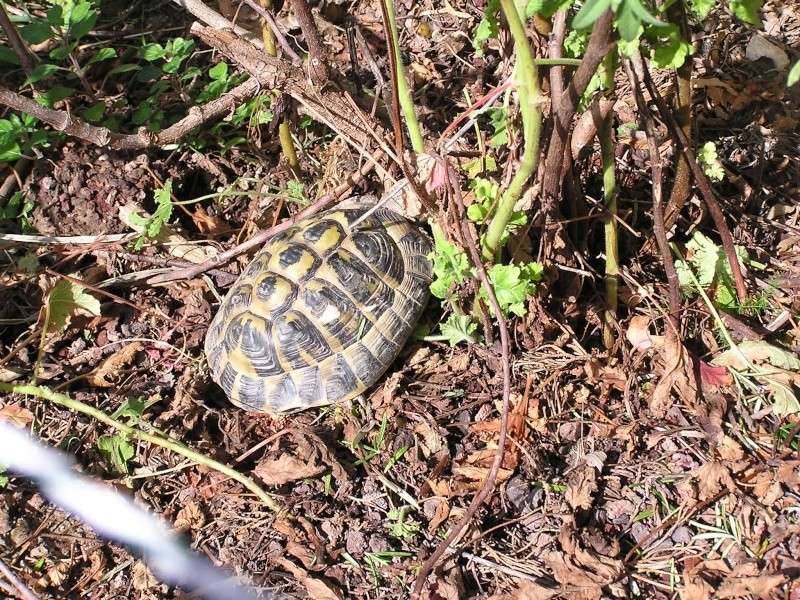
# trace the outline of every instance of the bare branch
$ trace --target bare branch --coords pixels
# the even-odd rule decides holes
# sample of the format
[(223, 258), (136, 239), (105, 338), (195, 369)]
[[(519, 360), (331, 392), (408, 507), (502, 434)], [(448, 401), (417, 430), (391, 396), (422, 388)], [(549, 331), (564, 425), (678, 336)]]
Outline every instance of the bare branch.
[(28, 48), (20, 36), (16, 28), (9, 18), (2, 1), (0, 1), (0, 25), (5, 33), (11, 47), (17, 56), (24, 71), (28, 76), (33, 71), (36, 58)]
[(0, 103), (16, 110), (27, 113), (48, 124), (57, 130), (99, 146), (125, 150), (146, 148), (152, 146), (161, 146), (176, 142), (191, 131), (206, 122), (222, 116), (253, 96), (259, 90), (259, 83), (255, 78), (251, 78), (222, 96), (203, 105), (191, 107), (187, 116), (175, 124), (158, 133), (152, 133), (143, 128), (136, 134), (113, 134), (108, 128), (91, 125), (63, 110), (56, 110), (43, 107), (33, 100), (0, 86)]

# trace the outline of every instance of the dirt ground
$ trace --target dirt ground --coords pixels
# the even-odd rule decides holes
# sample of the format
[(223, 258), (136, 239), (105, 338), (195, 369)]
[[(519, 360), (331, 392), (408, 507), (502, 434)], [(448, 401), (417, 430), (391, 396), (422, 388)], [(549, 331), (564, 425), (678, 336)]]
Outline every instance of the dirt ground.
[[(221, 389), (211, 382), (202, 355), (203, 336), (230, 279), (218, 274), (154, 287), (124, 275), (169, 264), (176, 257), (156, 243), (136, 252), (124, 243), (33, 247), (0, 243), (0, 381), (29, 381), (34, 364), (41, 363), (40, 383), (111, 414), (134, 398), (145, 401), (140, 422), (256, 479), (287, 511), (278, 516), (238, 483), (162, 448), (138, 442), (123, 474), (97, 445), (111, 430), (84, 415), (30, 396), (0, 395), (0, 416), (30, 429), (42, 442), (75, 456), (81, 471), (114, 486), (171, 524), (190, 546), (253, 586), (295, 598), (405, 598), (421, 565), (466, 509), (487, 473), (497, 448), (503, 380), (499, 338), (485, 346), (412, 339), (378, 385), (364, 399), (278, 418), (249, 414), (229, 406)], [(685, 352), (670, 346), (664, 335), (667, 286), (658, 250), (642, 248), (652, 231), (649, 154), (633, 96), (621, 85), (616, 112), (622, 281), (616, 345), (608, 352), (602, 345), (603, 230), (601, 209), (590, 203), (587, 218), (573, 224), (585, 274), (528, 301), (526, 316), (510, 319), (512, 362), (510, 435), (495, 491), (428, 581), (427, 598), (461, 598), (763, 598), (800, 599), (800, 424), (797, 414), (776, 414), (770, 390), (754, 376), (734, 375), (716, 362), (726, 346), (707, 303), (697, 294), (684, 298), (680, 326)], [(789, 88), (767, 59), (749, 60), (745, 50), (758, 31), (715, 9), (705, 29), (694, 27), (694, 134), (698, 146), (713, 140), (727, 175), (716, 187), (735, 240), (763, 267), (746, 273), (753, 304), (751, 310), (719, 315), (734, 341), (769, 342), (792, 358), (800, 351), (800, 88)], [(153, 192), (168, 178), (178, 199), (187, 200), (233, 187), (240, 191), (269, 190), (273, 195), (231, 195), (175, 208), (172, 228), (202, 252), (217, 252), (299, 210), (274, 132), (266, 126), (249, 133), (249, 142), (224, 149), (207, 142), (161, 151), (105, 151), (66, 137), (38, 150), (21, 189), (32, 204), (29, 222), (39, 234), (84, 236), (130, 232), (118, 209), (132, 202), (153, 212)], [(30, 481), (13, 476), (0, 488), (0, 558), (40, 598), (183, 598), (183, 592), (158, 582), (139, 555), (105, 540), (48, 502)], [(460, 0), (443, 3), (397, 1), (403, 51), (413, 80), (422, 126), (435, 139), (466, 107), (463, 89), (478, 99), (511, 72), (504, 38), (481, 58), (473, 57), (468, 34), (480, 20), (481, 9)], [(304, 198), (313, 200), (360, 167), (359, 156), (331, 132), (294, 114), (302, 161)], [(100, 289), (100, 316), (76, 316), (65, 330), (51, 334), (38, 358), (42, 302), (57, 273), (74, 275)], [(135, 2), (113, 35), (144, 35), (149, 42), (187, 34), (192, 18), (170, 3)], [(800, 57), (800, 8), (774, 0), (763, 8), (764, 32), (795, 61)], [(369, 68), (353, 69), (347, 49), (342, 2), (326, 2), (321, 30), (338, 70), (372, 84)], [(369, 0), (348, 9), (376, 56), (385, 55), (379, 4)], [(698, 195), (692, 195), (675, 228), (675, 240), (685, 244), (695, 230), (719, 239)], [(589, 198), (602, 198), (599, 151), (590, 148), (573, 167)], [(430, 333), (442, 319), (442, 307), (432, 300), (421, 322)], [(371, 174), (354, 192), (380, 192), (380, 179)], [(675, 360), (694, 366), (696, 380), (681, 380)], [(665, 127), (659, 129), (667, 166), (674, 154)], [(277, 21), (302, 39), (284, 6)], [(20, 233), (19, 221), (0, 221), (0, 233)], [(180, 111), (180, 97), (163, 99), (165, 112)], [(248, 260), (242, 256), (221, 269), (236, 274)], [(118, 89), (108, 80), (99, 94), (140, 93)], [(672, 77), (659, 76), (659, 86), (671, 98)], [(791, 385), (799, 387), (797, 371), (783, 364)], [(195, 64), (208, 64), (210, 53), (196, 54)], [(767, 361), (761, 346), (749, 359)], [(533, 34), (545, 54), (547, 38)], [(10, 88), (17, 75), (0, 74)]]

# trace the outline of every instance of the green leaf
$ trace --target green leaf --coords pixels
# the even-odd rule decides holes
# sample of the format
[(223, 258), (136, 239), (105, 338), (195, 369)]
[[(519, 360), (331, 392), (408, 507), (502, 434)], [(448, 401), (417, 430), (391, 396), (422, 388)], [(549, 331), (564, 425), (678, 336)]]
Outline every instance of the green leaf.
[(107, 47), (101, 49), (87, 62), (87, 66), (95, 63), (111, 59), (116, 57), (117, 53), (116, 49)]
[(22, 154), (21, 147), (15, 141), (7, 144), (0, 144), (0, 161), (5, 162), (13, 162), (21, 158)]
[(612, 0), (587, 0), (575, 17), (572, 22), (572, 29), (588, 29), (612, 4)]
[(567, 35), (564, 42), (564, 50), (567, 58), (581, 58), (585, 52), (588, 39), (588, 33), (575, 30), (571, 30)]
[(143, 397), (138, 397), (134, 398), (127, 398), (119, 408), (112, 414), (112, 418), (117, 419), (126, 419), (128, 426), (135, 426), (141, 418), (144, 412), (153, 402), (148, 403)]
[(46, 14), (47, 22), (54, 28), (58, 28), (66, 24), (65, 23), (64, 16), (62, 6), (55, 4), (48, 9)]
[(13, 51), (8, 48), (4, 46), (0, 46), (0, 62), (3, 62), (15, 65), (20, 65), (19, 59)]
[(98, 15), (89, 2), (83, 0), (75, 5), (68, 17), (69, 25), (69, 35), (75, 39), (79, 39), (86, 35), (95, 25)]
[(47, 304), (48, 315), (47, 328), (53, 327), (56, 331), (61, 331), (67, 327), (73, 316), (80, 314), (94, 316), (100, 316), (100, 302), (94, 297), (84, 291), (84, 287), (70, 280), (62, 279), (53, 287), (48, 295)]
[(123, 475), (128, 473), (128, 462), (134, 455), (134, 448), (128, 439), (121, 434), (115, 434), (113, 435), (105, 435), (98, 438), (96, 443), (98, 449), (106, 459), (110, 461), (115, 472)]
[(495, 158), (491, 156), (485, 156), (483, 157), (479, 157), (465, 163), (462, 168), (467, 174), (470, 179), (473, 179), (483, 172), (490, 173), (497, 171), (497, 166)]
[(131, 63), (124, 63), (114, 67), (109, 71), (108, 75), (113, 75), (120, 74), (140, 69), (141, 68), (139, 64)]
[(470, 274), (470, 263), (465, 253), (447, 241), (438, 226), (432, 227), (434, 239), (434, 250), (427, 256), (433, 263), (434, 279), (430, 285), (431, 293), (436, 297), (442, 299), (447, 298), (451, 285), (463, 283)]
[(477, 341), (476, 336), (477, 324), (473, 322), (470, 316), (451, 314), (447, 321), (441, 325), (441, 335), (445, 337), (451, 347), (456, 345), (461, 342), (474, 343)]
[(100, 121), (105, 113), (106, 107), (104, 102), (101, 101), (88, 108), (83, 111), (83, 116), (85, 120), (91, 123), (95, 123)]
[(718, 158), (716, 148), (714, 142), (706, 142), (700, 149), (697, 156), (699, 162), (706, 176), (712, 180), (718, 182), (724, 180), (724, 169)]
[(74, 51), (77, 47), (77, 42), (73, 42), (64, 46), (60, 46), (55, 48), (48, 53), (49, 59), (56, 61), (61, 61), (69, 57), (70, 53)]
[(498, 15), (500, 8), (500, 0), (489, 0), (487, 4), (483, 17), (476, 28), (473, 34), (472, 44), (475, 49), (475, 55), (479, 57), (483, 56), (485, 44), (489, 39), (496, 38), (499, 33), (499, 28)]
[(492, 108), (487, 110), (490, 119), (490, 123), (494, 132), (489, 141), (490, 146), (495, 147), (499, 147), (508, 144), (507, 117), (507, 112), (505, 108)]
[(764, 0), (729, 0), (729, 6), (734, 15), (741, 20), (756, 26), (760, 27), (762, 23), (761, 22), (760, 11)]
[[(518, 316), (524, 316), (527, 311), (525, 304), (526, 298), (535, 291), (535, 284), (530, 277), (538, 272), (537, 277), (541, 277), (541, 272), (528, 266), (524, 269), (517, 265), (494, 264), (488, 272), (489, 278), (501, 309), (507, 314), (514, 314)], [(488, 302), (488, 296), (482, 287), (479, 295)]]
[(528, 0), (525, 6), (525, 17), (529, 18), (536, 14), (537, 14), (544, 18), (550, 18), (557, 10), (569, 8), (573, 4), (574, 0)]
[(163, 58), (166, 53), (164, 48), (159, 43), (150, 43), (141, 48), (138, 55), (144, 60), (151, 62)]
[(41, 64), (36, 67), (26, 79), (23, 84), (23, 87), (36, 83), (53, 75), (59, 68), (58, 66), (50, 64)]
[(787, 79), (787, 86), (792, 86), (796, 84), (800, 79), (800, 60), (791, 67), (791, 68), (788, 74)]
[(698, 19), (703, 20), (705, 19), (716, 4), (716, 0), (690, 0), (689, 5), (691, 11)]
[(687, 58), (692, 53), (693, 47), (681, 38), (677, 26), (672, 33), (666, 39), (666, 41), (660, 41), (654, 48), (652, 59), (653, 63), (657, 68), (672, 69), (676, 69), (683, 65)]
[(47, 40), (55, 34), (49, 24), (45, 21), (41, 21), (37, 20), (25, 25), (20, 29), (20, 33), (24, 40), (31, 44), (39, 44)]
[(151, 216), (146, 219), (136, 215), (131, 216), (132, 223), (142, 228), (142, 233), (135, 243), (133, 248), (137, 251), (141, 250), (145, 240), (156, 238), (160, 233), (163, 226), (168, 222), (171, 217), (173, 208), (172, 197), (172, 180), (170, 179), (165, 182), (163, 187), (157, 189), (154, 194), (154, 198), (156, 202), (156, 208)]
[(208, 71), (209, 77), (216, 80), (226, 79), (228, 75), (228, 64), (224, 62), (220, 62), (213, 67)]
[(54, 86), (43, 94), (36, 95), (36, 101), (41, 105), (48, 108), (51, 108), (59, 101), (69, 97), (75, 92), (76, 89), (62, 86)]

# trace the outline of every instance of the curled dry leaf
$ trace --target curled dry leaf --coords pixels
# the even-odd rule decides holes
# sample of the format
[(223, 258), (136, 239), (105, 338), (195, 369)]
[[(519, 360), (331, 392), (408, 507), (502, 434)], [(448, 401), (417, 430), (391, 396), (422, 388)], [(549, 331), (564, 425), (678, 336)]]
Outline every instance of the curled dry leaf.
[(567, 488), (565, 492), (565, 498), (572, 509), (588, 509), (591, 507), (593, 494), (597, 491), (598, 487), (597, 476), (597, 470), (587, 464), (582, 464), (571, 471), (567, 478)]
[(650, 409), (657, 415), (664, 415), (672, 405), (671, 394), (672, 390), (676, 389), (684, 401), (690, 405), (695, 405), (697, 397), (697, 388), (694, 382), (694, 376), (691, 357), (686, 349), (676, 335), (667, 335), (662, 351), (665, 365), (663, 374), (653, 393), (649, 403)]
[(339, 589), (333, 584), (318, 578), (312, 577), (303, 569), (299, 567), (291, 561), (282, 557), (277, 557), (272, 560), (277, 564), (288, 571), (304, 586), (310, 597), (316, 600), (343, 600), (344, 597)]
[(736, 486), (731, 476), (729, 469), (722, 463), (718, 461), (710, 461), (696, 470), (694, 474), (698, 481), (699, 499), (703, 502), (714, 496), (724, 488), (732, 492), (736, 491)]
[(0, 408), (0, 421), (9, 423), (11, 425), (21, 429), (26, 428), (34, 419), (34, 415), (26, 408), (22, 407), (18, 404), (14, 403), (8, 403)]
[(98, 367), (86, 377), (90, 385), (97, 387), (111, 387), (115, 384), (111, 382), (106, 378), (117, 374), (117, 372), (130, 363), (143, 346), (141, 342), (136, 341), (125, 345), (104, 359)]
[(637, 315), (631, 319), (626, 332), (626, 338), (636, 351), (643, 351), (653, 347), (659, 347), (663, 344), (664, 336), (654, 336), (649, 333), (650, 317), (642, 315)]
[(186, 531), (191, 530), (196, 531), (202, 528), (205, 524), (206, 520), (199, 504), (195, 501), (188, 501), (177, 513), (174, 526), (178, 531)]
[(716, 593), (716, 597), (721, 599), (732, 598), (743, 598), (748, 597), (767, 598), (771, 592), (786, 582), (786, 576), (779, 574), (764, 574), (755, 576), (743, 577), (730, 577), (723, 581)]
[(323, 466), (306, 463), (289, 453), (285, 453), (280, 455), (277, 459), (269, 459), (261, 461), (254, 469), (254, 473), (267, 485), (282, 485), (289, 482), (316, 476), (320, 474), (325, 470)]

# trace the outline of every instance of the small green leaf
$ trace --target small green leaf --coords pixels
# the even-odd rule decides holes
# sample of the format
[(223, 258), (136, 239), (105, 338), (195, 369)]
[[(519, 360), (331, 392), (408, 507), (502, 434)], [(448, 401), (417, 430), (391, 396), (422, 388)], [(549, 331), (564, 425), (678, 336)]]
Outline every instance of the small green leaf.
[(99, 122), (102, 118), (106, 110), (106, 106), (104, 102), (101, 101), (84, 110), (83, 115), (84, 119), (91, 123)]
[(681, 39), (676, 27), (675, 35), (670, 35), (665, 42), (659, 43), (654, 49), (652, 58), (654, 66), (658, 68), (669, 69), (676, 69), (683, 65), (692, 51), (692, 45)]
[(699, 151), (697, 157), (704, 171), (705, 175), (714, 181), (718, 182), (723, 180), (725, 172), (723, 167), (717, 156), (717, 151), (714, 142), (706, 142)]
[(796, 84), (800, 79), (800, 61), (797, 61), (791, 68), (788, 74), (787, 79), (787, 86), (792, 86)]
[(473, 179), (482, 173), (491, 173), (497, 171), (497, 166), (495, 158), (491, 156), (486, 156), (484, 157), (479, 157), (465, 163), (462, 168), (467, 174), (470, 179)]
[(587, 0), (575, 17), (572, 22), (572, 29), (588, 29), (612, 4), (612, 0)]
[(115, 472), (123, 475), (129, 473), (128, 462), (134, 455), (134, 448), (128, 439), (121, 434), (115, 434), (113, 435), (105, 435), (98, 438), (96, 443), (98, 449), (106, 459), (110, 461)]
[(47, 23), (54, 28), (58, 28), (65, 25), (64, 16), (62, 6), (55, 4), (49, 8), (46, 13)]
[(154, 194), (154, 198), (156, 202), (156, 208), (150, 217), (146, 219), (136, 215), (131, 216), (132, 223), (142, 228), (142, 233), (135, 243), (133, 248), (137, 251), (141, 250), (145, 240), (156, 238), (160, 233), (163, 226), (168, 222), (171, 217), (173, 208), (172, 197), (172, 180), (170, 179), (165, 182), (163, 187), (157, 189)]
[[(501, 309), (507, 314), (514, 314), (518, 316), (524, 316), (527, 311), (524, 300), (535, 291), (535, 284), (530, 275), (535, 275), (540, 278), (542, 273), (538, 269), (526, 266), (524, 269), (517, 265), (494, 264), (488, 272), (489, 278)], [(488, 297), (482, 286), (480, 294), (484, 301), (488, 301)]]
[(48, 108), (52, 108), (59, 101), (69, 97), (75, 93), (75, 89), (62, 86), (54, 86), (43, 94), (36, 95), (36, 101), (41, 105)]
[(461, 315), (451, 314), (447, 321), (441, 325), (441, 335), (445, 337), (451, 347), (463, 342), (472, 343), (476, 342), (476, 336), (477, 324), (473, 322), (469, 315)]
[(495, 147), (499, 147), (508, 144), (507, 117), (507, 111), (503, 108), (492, 108), (487, 110), (490, 119), (490, 123), (494, 132), (489, 141), (490, 146)]
[(716, 4), (716, 0), (690, 0), (689, 4), (691, 12), (700, 20), (704, 20)]
[(13, 162), (21, 158), (22, 154), (21, 148), (17, 142), (11, 142), (6, 144), (0, 144), (0, 161), (5, 162)]
[(0, 46), (0, 62), (3, 62), (15, 65), (20, 65), (19, 59), (13, 51), (8, 48), (4, 46)]
[(549, 18), (560, 9), (567, 9), (573, 4), (574, 0), (528, 0), (525, 6), (525, 17), (529, 18), (536, 14), (537, 14), (544, 18)]
[(114, 58), (117, 56), (117, 51), (113, 48), (105, 47), (107, 48), (102, 48), (87, 62), (87, 66), (96, 63)]
[(485, 44), (489, 39), (496, 38), (499, 33), (499, 28), (498, 15), (500, 8), (500, 0), (489, 0), (486, 6), (483, 18), (481, 19), (473, 34), (472, 44), (475, 49), (475, 55), (479, 57), (483, 56)]
[(69, 16), (69, 35), (76, 40), (81, 38), (88, 34), (95, 25), (98, 15), (89, 2), (82, 1), (75, 5)]
[(53, 36), (53, 31), (49, 24), (45, 21), (33, 21), (25, 25), (20, 29), (20, 33), (24, 40), (31, 44), (39, 44), (49, 39)]
[(50, 64), (41, 64), (34, 68), (34, 69), (24, 82), (23, 87), (36, 83), (53, 75), (59, 68), (58, 66)]
[(213, 67), (208, 71), (209, 77), (216, 80), (226, 79), (228, 74), (228, 64), (224, 62), (220, 62)]
[(572, 29), (567, 35), (564, 42), (564, 49), (565, 53), (568, 58), (581, 58), (585, 52), (588, 39), (588, 33), (579, 31)]
[(163, 58), (165, 55), (165, 50), (159, 43), (150, 43), (141, 48), (138, 55), (144, 60), (151, 62)]
[(734, 15), (741, 20), (759, 27), (761, 26), (761, 21), (760, 12), (763, 4), (763, 0), (729, 0), (729, 6)]
[(148, 403), (143, 397), (136, 397), (134, 398), (127, 398), (123, 403), (112, 415), (113, 418), (118, 419), (125, 419), (130, 427), (137, 424), (141, 418), (144, 412), (153, 402)]
[(48, 320), (45, 326), (60, 331), (66, 328), (73, 316), (80, 314), (95, 316), (100, 316), (100, 302), (93, 296), (85, 292), (83, 286), (66, 279), (62, 279), (53, 287), (48, 295), (47, 303), (48, 309)]
[(432, 227), (434, 238), (434, 251), (427, 256), (433, 263), (434, 279), (430, 285), (431, 293), (436, 297), (442, 299), (446, 298), (452, 285), (463, 283), (470, 274), (470, 263), (465, 253), (447, 241), (438, 226)]
[(120, 74), (140, 69), (141, 68), (139, 64), (131, 63), (124, 63), (114, 67), (109, 71), (108, 75), (113, 75)]

